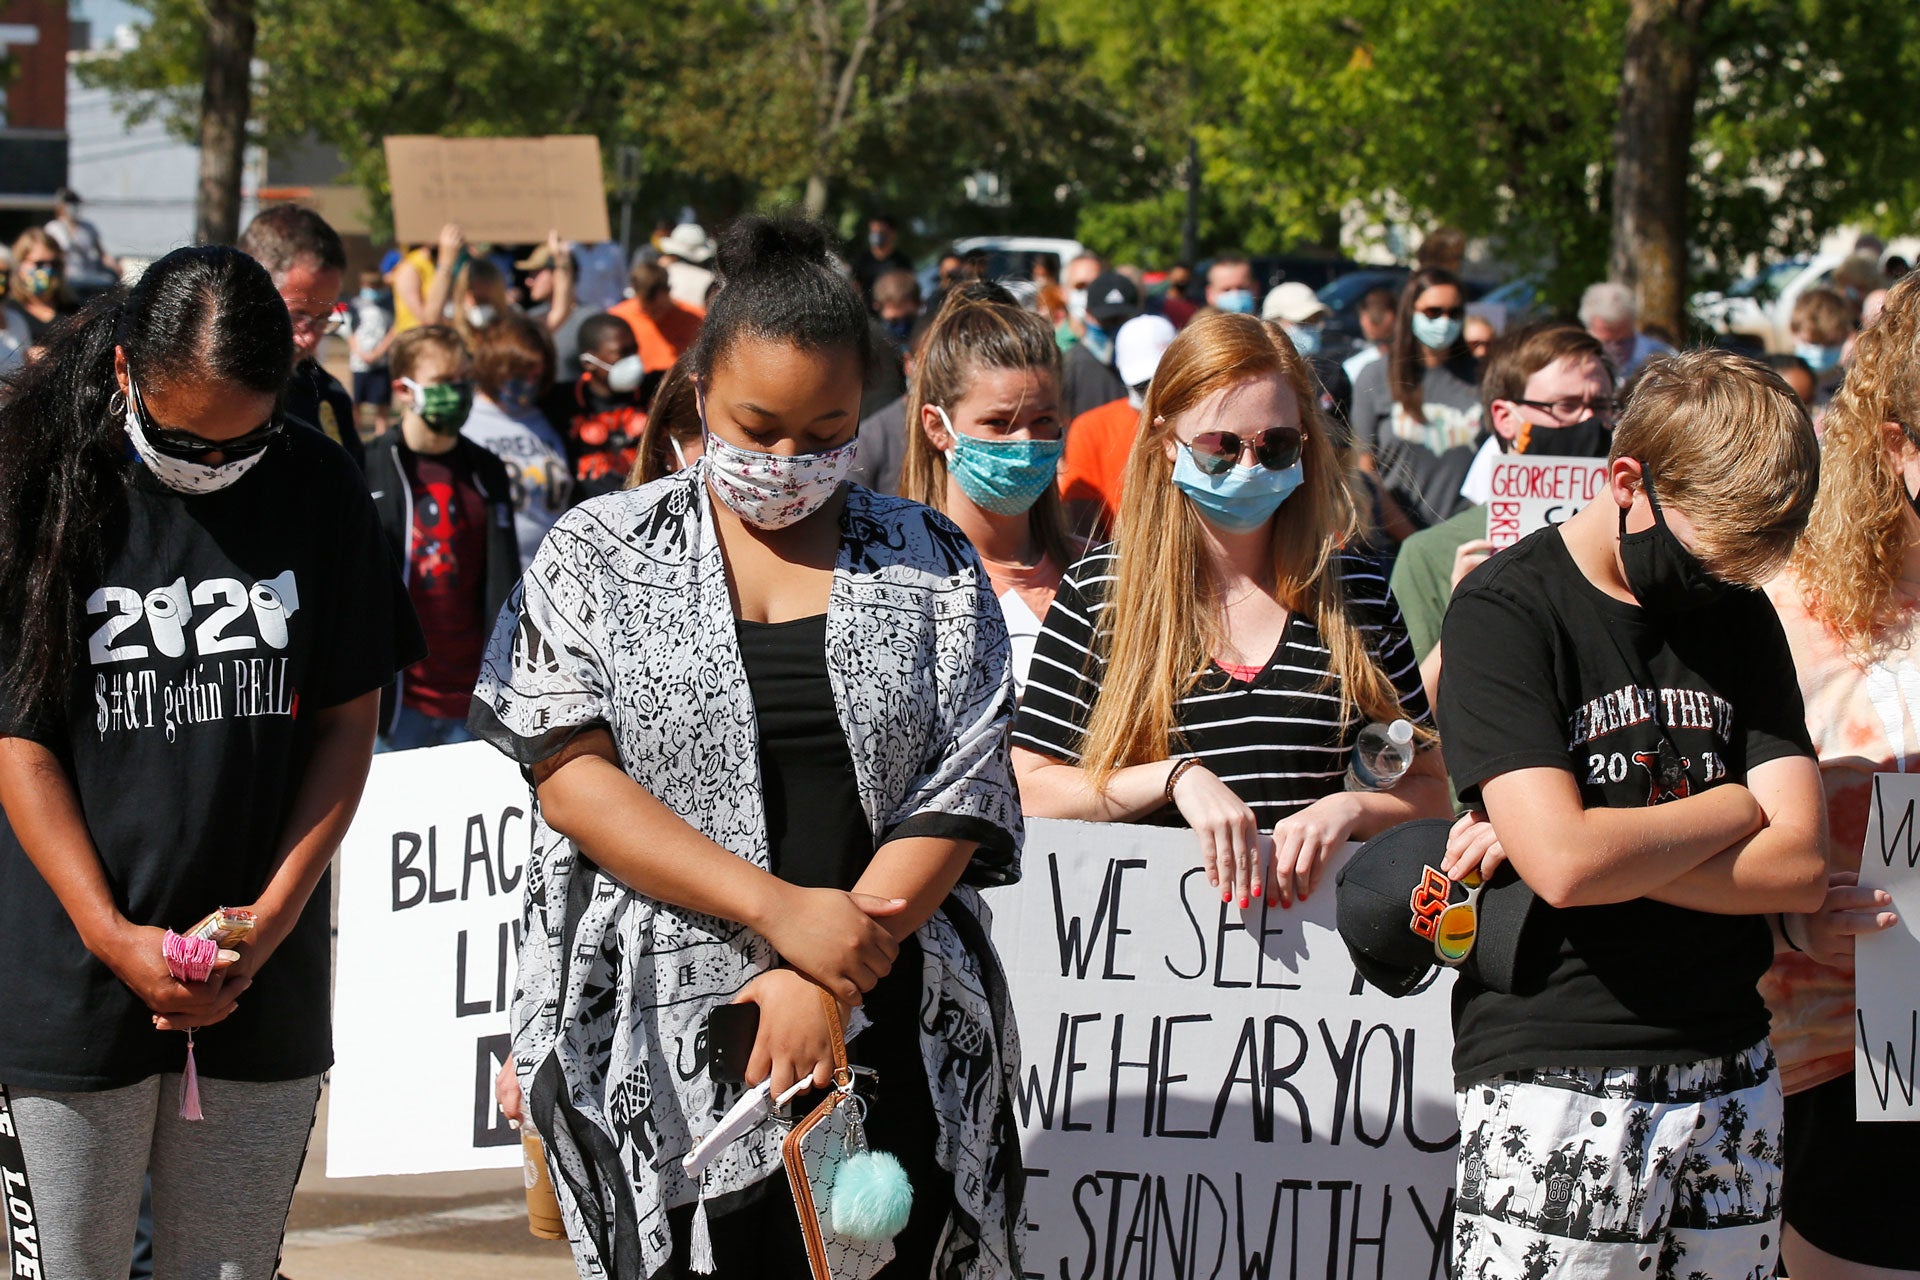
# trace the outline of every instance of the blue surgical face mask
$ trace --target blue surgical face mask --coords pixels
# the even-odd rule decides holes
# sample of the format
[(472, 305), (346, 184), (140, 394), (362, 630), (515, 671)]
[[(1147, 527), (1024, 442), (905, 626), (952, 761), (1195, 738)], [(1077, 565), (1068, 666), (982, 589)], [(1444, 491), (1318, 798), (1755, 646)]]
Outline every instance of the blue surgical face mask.
[(934, 406), (954, 443), (945, 456), (948, 470), (969, 500), (977, 507), (996, 515), (1013, 516), (1027, 512), (1055, 479), (1065, 440), (987, 440), (960, 434), (943, 408)]
[(1199, 468), (1186, 446), (1177, 444), (1172, 482), (1183, 491), (1208, 522), (1229, 533), (1243, 533), (1257, 528), (1268, 521), (1304, 479), (1303, 465), (1299, 462), (1277, 472), (1259, 465), (1237, 466), (1218, 476), (1209, 476)]
[(1283, 328), (1293, 343), (1298, 354), (1305, 359), (1319, 354), (1322, 344), (1322, 329), (1320, 325), (1299, 325), (1283, 324)]
[(892, 338), (899, 342), (904, 343), (910, 338), (916, 317), (909, 315), (881, 321), (883, 326)]
[(1463, 331), (1463, 319), (1455, 317), (1429, 317), (1417, 312), (1411, 317), (1412, 332), (1417, 341), (1427, 348), (1438, 351), (1446, 350), (1454, 346), (1459, 340)]
[(1089, 319), (1081, 340), (1089, 352), (1101, 363), (1111, 365), (1114, 359), (1114, 337)]
[(1255, 298), (1251, 291), (1243, 289), (1235, 289), (1222, 292), (1215, 298), (1215, 305), (1219, 310), (1235, 314), (1252, 314), (1255, 309)]
[(361, 289), (358, 295), (361, 301), (368, 303), (373, 303), (377, 301), (379, 297), (379, 293), (376, 288), (369, 286)]
[(1827, 373), (1839, 365), (1843, 350), (1843, 346), (1826, 346), (1803, 342), (1797, 342), (1795, 348), (1795, 355), (1806, 363), (1816, 376)]

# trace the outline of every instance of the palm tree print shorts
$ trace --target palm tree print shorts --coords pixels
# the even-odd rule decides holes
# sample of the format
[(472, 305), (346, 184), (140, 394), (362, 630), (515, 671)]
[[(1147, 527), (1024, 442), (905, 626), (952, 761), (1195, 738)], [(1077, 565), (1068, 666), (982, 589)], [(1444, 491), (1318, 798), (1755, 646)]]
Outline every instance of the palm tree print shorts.
[(1765, 1041), (1749, 1050), (1701, 1062), (1647, 1067), (1525, 1070), (1496, 1077), (1456, 1093), (1461, 1126), (1453, 1263), (1453, 1280), (1760, 1280), (1773, 1276), (1780, 1237), (1782, 1097), (1771, 1051)]

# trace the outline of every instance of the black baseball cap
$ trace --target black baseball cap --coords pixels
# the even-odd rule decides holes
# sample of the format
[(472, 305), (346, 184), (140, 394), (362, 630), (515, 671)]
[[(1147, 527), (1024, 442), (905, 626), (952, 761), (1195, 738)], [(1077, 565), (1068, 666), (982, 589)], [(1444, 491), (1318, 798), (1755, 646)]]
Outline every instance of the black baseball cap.
[(1441, 916), (1450, 908), (1464, 904), (1472, 894), (1467, 885), (1449, 880), (1440, 869), (1452, 820), (1426, 818), (1399, 825), (1365, 842), (1349, 859), (1336, 876), (1336, 925), (1362, 978), (1392, 997), (1412, 992), (1440, 960), (1435, 939), (1451, 937), (1466, 953), (1455, 965), (1493, 991), (1512, 992), (1523, 931), (1536, 898), (1509, 864), (1501, 866), (1480, 890), (1473, 930), (1443, 929)]
[(1108, 271), (1095, 278), (1087, 290), (1087, 313), (1105, 329), (1111, 329), (1140, 313), (1141, 305), (1138, 289), (1131, 279), (1121, 273)]

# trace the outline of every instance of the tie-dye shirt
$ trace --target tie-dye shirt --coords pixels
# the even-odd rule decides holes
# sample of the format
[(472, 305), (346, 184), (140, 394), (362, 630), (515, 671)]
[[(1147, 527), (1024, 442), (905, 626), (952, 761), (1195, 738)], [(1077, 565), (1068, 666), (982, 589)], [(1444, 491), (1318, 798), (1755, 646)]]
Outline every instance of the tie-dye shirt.
[[(1868, 662), (1850, 650), (1842, 636), (1810, 615), (1798, 583), (1782, 576), (1767, 587), (1791, 647), (1805, 704), (1809, 733), (1818, 754), (1828, 809), (1830, 866), (1835, 870), (1859, 870), (1874, 772), (1920, 772), (1920, 611), (1913, 611)], [(1827, 967), (1796, 953), (1782, 953), (1762, 980), (1761, 989), (1773, 1017), (1771, 1037), (1786, 1093), (1792, 1094), (1846, 1075), (1854, 1067), (1854, 979), (1852, 969)]]

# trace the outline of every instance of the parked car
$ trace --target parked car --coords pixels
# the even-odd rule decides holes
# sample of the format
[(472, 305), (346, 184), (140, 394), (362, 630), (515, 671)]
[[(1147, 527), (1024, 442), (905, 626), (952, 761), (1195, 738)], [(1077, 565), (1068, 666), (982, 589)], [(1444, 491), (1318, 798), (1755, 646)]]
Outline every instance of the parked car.
[(1719, 335), (1756, 341), (1770, 353), (1791, 352), (1795, 344), (1789, 327), (1794, 304), (1806, 290), (1829, 284), (1846, 254), (1828, 253), (1807, 257), (1798, 257), (1768, 266), (1722, 291), (1704, 291), (1690, 298), (1691, 312), (1702, 325)]
[(1495, 322), (1497, 328), (1502, 332), (1544, 317), (1548, 310), (1540, 293), (1543, 279), (1536, 275), (1524, 275), (1488, 291), (1472, 304), (1470, 309), (1473, 313), (1484, 315)]
[(1363, 268), (1344, 274), (1317, 290), (1317, 296), (1330, 312), (1327, 328), (1329, 335), (1338, 334), (1356, 342), (1361, 336), (1357, 309), (1362, 298), (1375, 288), (1384, 285), (1399, 293), (1412, 273), (1408, 268), (1395, 266)]
[[(1361, 269), (1360, 264), (1348, 258), (1301, 255), (1260, 255), (1251, 257), (1250, 261), (1263, 294), (1288, 281), (1303, 283), (1317, 291), (1339, 278)], [(1204, 279), (1204, 270), (1199, 275)]]
[(1317, 289), (1316, 295), (1331, 313), (1323, 329), (1321, 354), (1332, 360), (1343, 361), (1357, 350), (1364, 339), (1358, 322), (1358, 307), (1362, 298), (1375, 287), (1386, 285), (1398, 294), (1410, 274), (1410, 269), (1396, 266), (1360, 268), (1343, 274)]
[(932, 256), (919, 267), (916, 272), (925, 295), (930, 297), (938, 286), (938, 263), (948, 253), (964, 256), (984, 250), (988, 257), (987, 278), (994, 280), (1031, 280), (1035, 261), (1043, 257), (1052, 258), (1056, 278), (1071, 259), (1085, 252), (1081, 242), (1067, 238), (1025, 236), (974, 236), (956, 240), (945, 250)]

